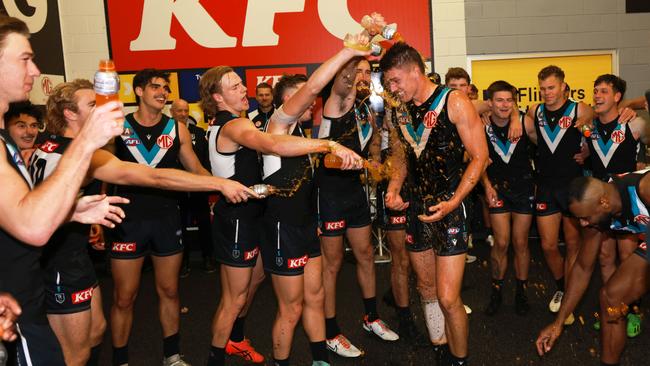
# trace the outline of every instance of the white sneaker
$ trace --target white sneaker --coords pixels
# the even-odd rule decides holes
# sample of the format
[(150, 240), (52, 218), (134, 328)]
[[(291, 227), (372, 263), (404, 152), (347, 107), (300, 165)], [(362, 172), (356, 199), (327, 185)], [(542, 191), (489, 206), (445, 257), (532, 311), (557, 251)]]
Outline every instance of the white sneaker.
[(472, 314), (472, 310), (469, 306), (465, 305), (464, 304), (464, 308), (467, 315)]
[(335, 338), (326, 340), (327, 348), (331, 351), (342, 357), (353, 358), (359, 357), (363, 355), (363, 352), (353, 345), (350, 342), (343, 334), (338, 334)]
[(391, 330), (385, 322), (380, 319), (377, 319), (371, 322), (367, 322), (367, 315), (363, 322), (363, 328), (367, 331), (373, 333), (383, 340), (388, 341), (395, 341), (399, 339), (398, 334)]
[(552, 299), (549, 304), (549, 310), (554, 313), (558, 312), (560, 308), (563, 296), (563, 292), (558, 290), (554, 294)]
[(477, 259), (477, 257), (469, 254), (467, 254), (466, 257), (466, 263), (469, 264), (475, 262)]
[(491, 248), (492, 247), (494, 246), (494, 239), (493, 235), (488, 235), (486, 239), (485, 238), (485, 242), (489, 244)]
[(164, 358), (162, 364), (164, 366), (190, 366), (192, 365), (183, 360), (179, 354), (177, 354), (166, 358)]

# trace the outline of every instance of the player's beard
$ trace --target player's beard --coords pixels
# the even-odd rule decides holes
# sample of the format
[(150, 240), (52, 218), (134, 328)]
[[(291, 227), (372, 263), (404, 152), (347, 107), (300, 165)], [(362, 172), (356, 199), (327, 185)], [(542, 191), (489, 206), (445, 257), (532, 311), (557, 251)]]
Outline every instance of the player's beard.
[(371, 92), (370, 87), (370, 83), (364, 80), (361, 80), (357, 82), (356, 87), (356, 95), (357, 99), (363, 100), (369, 96)]

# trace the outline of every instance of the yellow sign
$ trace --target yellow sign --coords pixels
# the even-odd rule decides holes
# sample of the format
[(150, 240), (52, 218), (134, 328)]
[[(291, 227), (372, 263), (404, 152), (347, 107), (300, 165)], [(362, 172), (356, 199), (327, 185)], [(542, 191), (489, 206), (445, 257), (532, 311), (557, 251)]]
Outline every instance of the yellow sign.
[[(120, 82), (120, 87), (119, 96), (120, 100), (125, 104), (135, 104), (136, 102), (135, 93), (133, 85), (133, 79), (135, 74), (119, 74)], [(169, 85), (171, 92), (168, 97), (168, 101), (171, 102), (179, 98), (179, 94), (178, 77), (177, 73), (173, 72), (170, 75), (170, 81)]]
[(198, 103), (189, 103), (189, 113), (197, 122), (197, 126), (202, 128), (206, 130), (208, 126), (206, 121), (203, 120), (203, 112)]
[(530, 105), (543, 102), (539, 89), (537, 74), (540, 70), (549, 65), (559, 66), (565, 72), (565, 81), (571, 89), (570, 97), (575, 100), (584, 102), (591, 105), (593, 101), (593, 83), (599, 75), (612, 73), (613, 67), (613, 57), (612, 53), (602, 54), (568, 56), (521, 58), (498, 59), (488, 60), (471, 60), (472, 82), (478, 87), (480, 97), (493, 81), (504, 80), (515, 86), (519, 91), (518, 106), (526, 111)]

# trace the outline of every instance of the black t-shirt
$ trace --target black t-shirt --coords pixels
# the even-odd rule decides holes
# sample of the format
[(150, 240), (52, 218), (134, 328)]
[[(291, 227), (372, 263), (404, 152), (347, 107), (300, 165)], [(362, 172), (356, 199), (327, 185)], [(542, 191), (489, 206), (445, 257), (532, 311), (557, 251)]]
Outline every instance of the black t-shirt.
[[(529, 148), (530, 143), (525, 132), (518, 141), (513, 142), (508, 139), (508, 133), (510, 125), (510, 120), (505, 126), (500, 127), (493, 123), (489, 126), (486, 126), (486, 135), (488, 142), (489, 157), (492, 162), (487, 168), (488, 176), (492, 184), (496, 187), (506, 187), (514, 185), (523, 180), (528, 180), (532, 179), (532, 168), (530, 163)], [(523, 119), (525, 115), (520, 112), (520, 122), (523, 128)]]
[(590, 159), (593, 177), (606, 181), (613, 175), (635, 171), (636, 168), (638, 141), (636, 141), (628, 124), (620, 124), (617, 119), (608, 123), (602, 123), (597, 119), (593, 121), (594, 129), (591, 135), (587, 140), (590, 151)]

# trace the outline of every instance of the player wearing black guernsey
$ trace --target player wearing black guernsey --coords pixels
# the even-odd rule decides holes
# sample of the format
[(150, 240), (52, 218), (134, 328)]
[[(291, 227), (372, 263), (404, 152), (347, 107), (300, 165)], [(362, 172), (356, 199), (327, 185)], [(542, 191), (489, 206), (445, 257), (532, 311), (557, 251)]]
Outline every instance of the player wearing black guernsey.
[[(648, 209), (650, 202), (650, 176), (646, 170), (613, 177), (611, 182), (607, 183), (591, 177), (580, 177), (571, 183), (569, 194), (571, 212), (580, 220), (581, 225), (606, 230), (642, 235), (647, 233), (647, 224), (650, 220)], [(632, 254), (623, 260), (600, 291), (601, 327), (601, 365), (618, 365), (626, 340), (626, 316), (628, 312), (627, 305), (637, 300), (650, 289), (648, 282), (648, 262), (646, 258), (646, 242), (641, 242)], [(542, 355), (550, 351), (562, 332), (562, 320), (575, 308), (588, 286), (600, 249), (600, 242), (583, 244), (580, 249), (577, 260), (567, 283), (567, 291), (555, 321), (543, 329), (538, 336), (536, 343), (538, 353)]]
[[(42, 261), (45, 271), (46, 295), (46, 305), (49, 321), (62, 346), (67, 365), (96, 364), (99, 347), (104, 334), (105, 321), (102, 309), (101, 296), (93, 266), (88, 257), (87, 248), (89, 230), (86, 225), (68, 224), (57, 231), (46, 248)], [(95, 103), (95, 94), (89, 81), (80, 79), (57, 85), (48, 99), (47, 110), (47, 123), (50, 135), (34, 154), (30, 164), (30, 171), (36, 185), (48, 176), (58, 164), (63, 153), (82, 128)], [(121, 161), (104, 149), (94, 153), (88, 173), (87, 183), (94, 178), (113, 184), (127, 184), (181, 190), (224, 190), (233, 196), (250, 190), (236, 182), (210, 176), (198, 176), (178, 170), (152, 168), (144, 165)], [(92, 348), (92, 358), (88, 361)]]
[[(491, 163), (482, 177), (494, 235), (494, 245), (491, 249), (490, 259), (492, 278), (492, 291), (489, 304), (485, 310), (487, 315), (494, 315), (500, 306), (502, 298), (502, 291), (508, 260), (508, 245), (512, 242), (515, 254), (514, 264), (517, 282), (515, 300), (516, 314), (525, 315), (529, 309), (526, 292), (530, 255), (528, 244), (528, 233), (532, 220), (534, 193), (533, 171), (530, 162), (530, 142), (526, 134), (516, 141), (510, 141), (507, 137), (511, 111), (515, 108), (516, 88), (505, 81), (496, 81), (487, 88), (488, 103), (491, 107), (490, 124), (485, 127)], [(532, 121), (521, 112), (519, 123), (524, 130), (524, 122), (528, 129), (532, 129)]]
[[(78, 209), (88, 209), (88, 199), (84, 199), (76, 206), (77, 212), (70, 214), (84, 175), (89, 165), (93, 152), (105, 144), (111, 137), (121, 134), (123, 114), (120, 102), (111, 102), (94, 110), (89, 117), (88, 122), (80, 132), (81, 139), (71, 145), (51, 177), (35, 189), (16, 144), (6, 132), (4, 119), (0, 117), (0, 174), (3, 178), (3, 187), (0, 191), (0, 247), (2, 251), (0, 258), (0, 292), (13, 295), (22, 309), (17, 321), (20, 340), (8, 345), (10, 363), (41, 365), (63, 365), (64, 361), (59, 344), (47, 322), (44, 309), (44, 290), (39, 260), (41, 248), (62, 222), (73, 220), (88, 223), (108, 223), (104, 218), (108, 205), (103, 205), (99, 218), (96, 211), (85, 212)], [(3, 76), (0, 86), (0, 114), (4, 115), (10, 102), (26, 101), (34, 80), (40, 73), (33, 61), (34, 55), (29, 42), (29, 30), (23, 21), (0, 14), (0, 72)], [(108, 216), (118, 221), (122, 211), (118, 209)], [(9, 328), (5, 340), (16, 334)], [(3, 314), (4, 320), (12, 320), (5, 310)]]
[(258, 108), (252, 111), (248, 115), (248, 117), (260, 131), (265, 131), (270, 118), (275, 110), (274, 104), (273, 87), (264, 81), (256, 86), (256, 94), (255, 98), (258, 104)]
[[(229, 178), (247, 185), (262, 183), (261, 169), (257, 152), (282, 156), (297, 156), (320, 152), (332, 152), (343, 158), (343, 168), (361, 168), (362, 162), (358, 155), (339, 144), (329, 141), (304, 139), (294, 136), (268, 134), (259, 131), (249, 119), (238, 117), (249, 108), (246, 90), (241, 79), (229, 66), (217, 66), (203, 74), (199, 86), (202, 107), (204, 112), (216, 117), (208, 131), (211, 167), (214, 175)], [(258, 201), (244, 204), (228, 204), (219, 200), (214, 209), (213, 237), (215, 241), (217, 259), (221, 264), (222, 297), (212, 324), (213, 333), (208, 365), (223, 365), (225, 352), (234, 353), (246, 346), (244, 357), (254, 351), (246, 338), (237, 345), (233, 345), (228, 339), (236, 319), (254, 293), (250, 279), (262, 277), (253, 274), (254, 270), (261, 274), (261, 264), (258, 260), (260, 237), (259, 223), (263, 206)], [(280, 109), (275, 112), (278, 123), (295, 123), (295, 116), (289, 116)], [(264, 359), (261, 355), (256, 354), (258, 362)]]
[[(398, 127), (399, 139), (394, 139), (392, 149), (403, 154), (393, 154), (393, 172), (386, 197), (386, 205), (392, 209), (409, 209), (409, 217), (407, 242), (413, 268), (418, 280), (418, 289), (422, 298), (425, 317), (430, 339), (435, 343), (449, 342), (450, 353), (446, 362), (456, 365), (465, 364), (468, 353), (467, 341), (468, 331), (467, 317), (460, 294), (467, 247), (466, 219), (463, 201), (478, 181), (487, 164), (488, 152), (483, 127), (475, 108), (465, 94), (442, 87), (431, 82), (424, 74), (424, 64), (418, 51), (404, 43), (397, 43), (389, 49), (380, 64), (388, 90), (409, 106), (409, 115), (402, 119)], [(408, 174), (410, 191), (409, 203), (405, 203), (400, 195), (400, 188)], [(463, 162), (463, 155), (465, 150), (471, 159), (465, 168)], [(437, 355), (445, 353), (443, 345)]]

